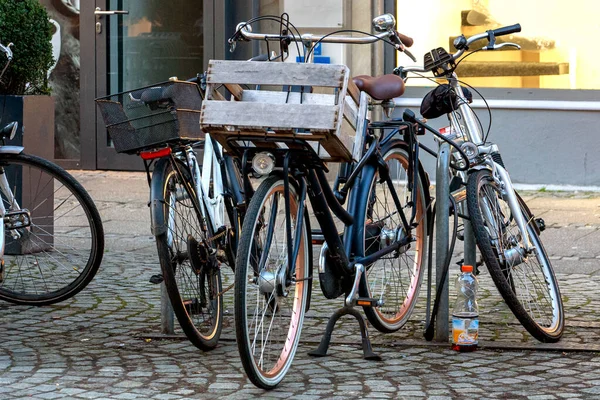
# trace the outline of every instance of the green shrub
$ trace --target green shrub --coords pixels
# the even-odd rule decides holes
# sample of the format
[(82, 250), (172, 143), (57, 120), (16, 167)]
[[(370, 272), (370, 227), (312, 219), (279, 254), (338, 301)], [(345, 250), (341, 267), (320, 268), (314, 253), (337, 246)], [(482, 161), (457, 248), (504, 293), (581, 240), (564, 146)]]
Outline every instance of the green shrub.
[[(0, 41), (4, 46), (13, 41), (14, 45), (11, 49), (14, 54), (13, 60), (1, 80), (0, 85), (0, 94), (18, 95), (29, 94), (50, 94), (50, 89), (48, 85), (47, 72), (53, 63), (51, 41), (52, 31), (52, 26), (45, 8), (36, 0), (0, 0)], [(0, 52), (0, 71), (7, 59), (4, 54)]]

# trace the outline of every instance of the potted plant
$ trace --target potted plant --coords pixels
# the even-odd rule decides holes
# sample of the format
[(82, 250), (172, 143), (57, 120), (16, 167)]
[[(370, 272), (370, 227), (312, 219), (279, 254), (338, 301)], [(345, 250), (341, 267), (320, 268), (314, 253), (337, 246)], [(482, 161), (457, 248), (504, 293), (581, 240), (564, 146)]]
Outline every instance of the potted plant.
[[(54, 104), (48, 83), (48, 71), (53, 63), (51, 42), (53, 26), (50, 22), (45, 7), (37, 0), (1, 0), (0, 5), (0, 42), (5, 45), (12, 43), (13, 59), (0, 80), (0, 123), (5, 124), (12, 121), (18, 121), (21, 128), (11, 144), (27, 146), (27, 151), (49, 159), (54, 159)], [(6, 56), (0, 52), (0, 69), (6, 64)]]

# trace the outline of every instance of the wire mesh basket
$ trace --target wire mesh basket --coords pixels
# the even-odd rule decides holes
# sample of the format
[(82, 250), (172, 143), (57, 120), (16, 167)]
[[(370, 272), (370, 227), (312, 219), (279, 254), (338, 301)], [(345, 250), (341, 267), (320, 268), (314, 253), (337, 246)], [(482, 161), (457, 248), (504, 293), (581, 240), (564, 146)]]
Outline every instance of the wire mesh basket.
[(113, 143), (115, 150), (119, 153), (134, 154), (142, 151), (164, 146), (168, 143), (196, 141), (205, 139), (199, 123), (202, 97), (198, 86), (194, 83), (183, 81), (169, 81), (163, 83), (107, 96), (96, 100)]

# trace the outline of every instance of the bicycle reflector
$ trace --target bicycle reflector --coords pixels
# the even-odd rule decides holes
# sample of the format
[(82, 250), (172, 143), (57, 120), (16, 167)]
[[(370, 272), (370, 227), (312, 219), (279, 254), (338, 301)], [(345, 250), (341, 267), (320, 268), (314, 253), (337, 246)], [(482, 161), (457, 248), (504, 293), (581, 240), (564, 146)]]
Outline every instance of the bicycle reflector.
[(272, 153), (266, 152), (259, 152), (253, 157), (252, 162), (252, 167), (256, 173), (262, 175), (266, 175), (270, 173), (274, 169), (275, 163), (275, 158)]
[(144, 151), (140, 152), (140, 155), (142, 159), (147, 160), (159, 158), (168, 156), (172, 152), (170, 147), (167, 147), (162, 149), (150, 151)]

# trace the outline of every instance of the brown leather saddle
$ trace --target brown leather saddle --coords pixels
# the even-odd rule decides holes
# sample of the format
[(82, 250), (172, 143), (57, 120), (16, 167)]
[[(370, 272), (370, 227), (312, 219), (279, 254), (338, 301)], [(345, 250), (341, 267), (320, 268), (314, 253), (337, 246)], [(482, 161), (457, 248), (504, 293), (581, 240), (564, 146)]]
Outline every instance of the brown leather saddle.
[(391, 74), (388, 74), (376, 77), (365, 75), (353, 76), (353, 81), (360, 91), (364, 91), (374, 99), (377, 100), (389, 100), (402, 95), (405, 90), (405, 85), (403, 79), (397, 75)]

